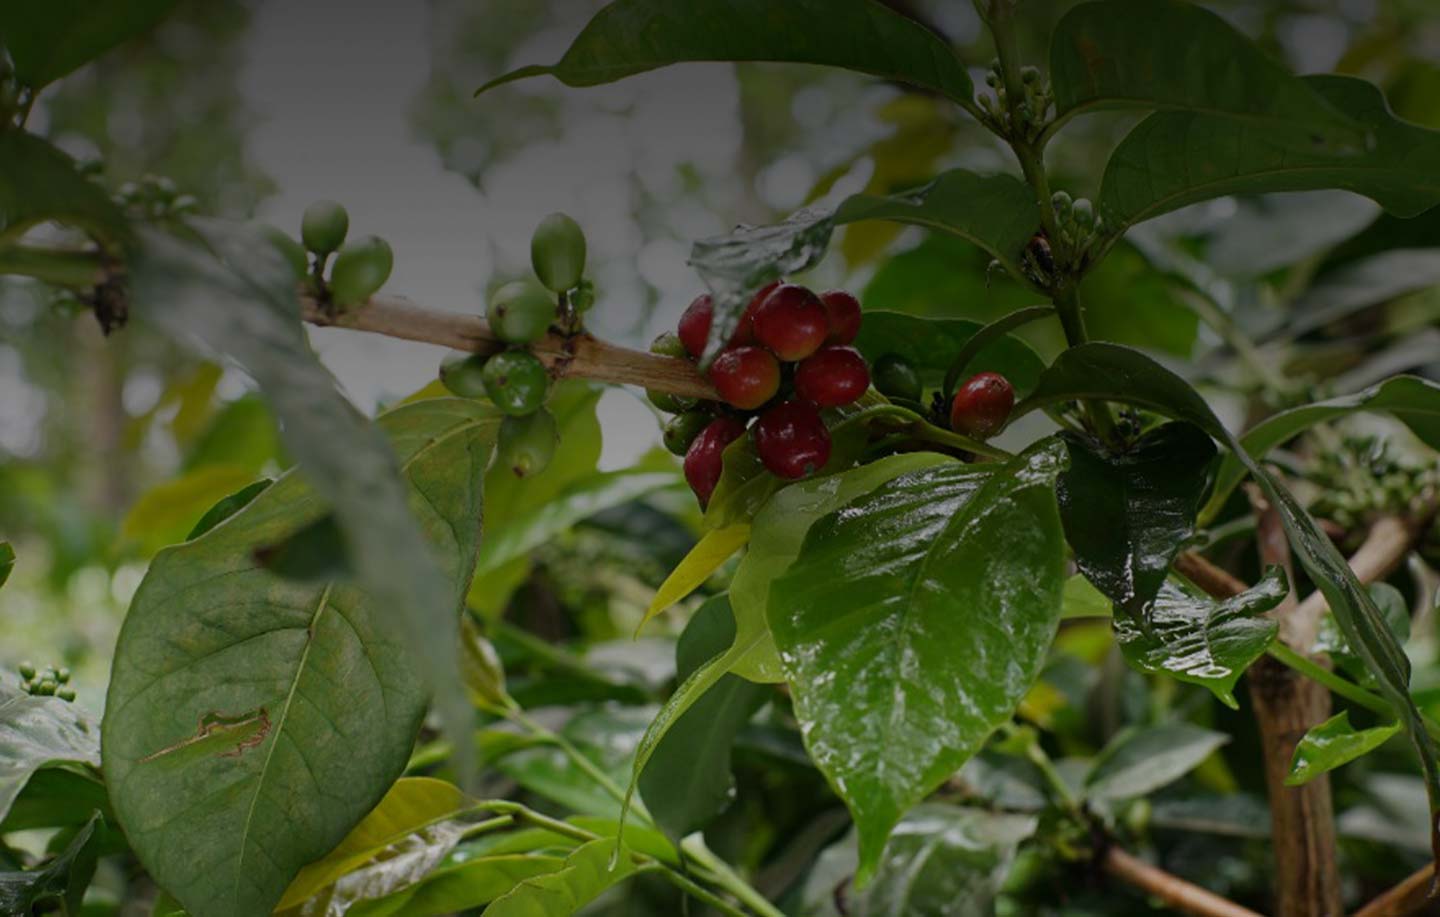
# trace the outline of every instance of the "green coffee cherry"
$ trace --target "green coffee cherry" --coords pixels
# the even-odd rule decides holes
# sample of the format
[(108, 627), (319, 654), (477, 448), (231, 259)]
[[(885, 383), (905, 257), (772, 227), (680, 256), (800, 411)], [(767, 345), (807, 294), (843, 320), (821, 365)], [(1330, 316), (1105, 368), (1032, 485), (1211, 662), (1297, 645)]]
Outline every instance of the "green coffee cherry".
[(67, 684), (71, 681), (72, 674), (68, 667), (62, 667), (55, 670), (55, 680), (62, 685)]
[(77, 695), (74, 689), (66, 687), (58, 689), (55, 693), (55, 697), (67, 702), (75, 702)]
[(657, 336), (652, 342), (649, 348), (650, 352), (664, 356), (683, 359), (688, 358), (688, 353), (677, 333), (667, 331)]
[(522, 350), (512, 350), (495, 355), (486, 362), (482, 372), (482, 377), (487, 394), (501, 411), (512, 416), (523, 416), (534, 413), (542, 407), (548, 392), (549, 378), (544, 366), (533, 354)]
[(308, 267), (306, 252), (302, 245), (286, 233), (276, 227), (267, 225), (262, 227), (262, 231), (270, 242), (281, 254), (297, 278), (302, 277), (306, 274)]
[(39, 696), (54, 696), (59, 687), (55, 681), (49, 678), (38, 681), (32, 690), (32, 693)]
[(665, 426), (663, 432), (663, 442), (668, 451), (678, 456), (685, 456), (696, 436), (715, 418), (708, 411), (692, 410), (673, 417)]
[(699, 400), (652, 390), (646, 390), (647, 398), (654, 407), (667, 414), (681, 414), (695, 407)]
[(556, 450), (559, 440), (557, 424), (553, 414), (542, 408), (534, 413), (524, 417), (511, 416), (504, 419), (500, 427), (497, 440), (496, 461), (502, 467), (508, 468), (518, 478), (526, 478), (543, 472), (550, 462)]
[(24, 680), (28, 681), (35, 678), (37, 671), (33, 663), (26, 661), (18, 665), (18, 671), (20, 675)]
[[(697, 400), (657, 391), (647, 390), (647, 398), (656, 408), (666, 413), (678, 415), (696, 406)], [(652, 353), (673, 358), (688, 359), (688, 354), (678, 335), (672, 332), (664, 332), (654, 339), (649, 348)]]
[(922, 399), (923, 389), (919, 375), (915, 368), (908, 360), (896, 354), (886, 354), (877, 360), (872, 369), (873, 384), (878, 391), (890, 398), (899, 398), (918, 403)]
[(555, 293), (563, 293), (575, 288), (582, 279), (586, 258), (586, 241), (579, 224), (565, 213), (553, 213), (543, 219), (534, 232), (531, 243), (531, 259), (534, 272), (544, 286)]
[(570, 294), (569, 302), (576, 312), (583, 313), (589, 311), (595, 303), (595, 291), (593, 283), (587, 279), (582, 279), (575, 289)]
[(502, 285), (491, 294), (487, 308), (487, 320), (491, 328), (501, 340), (514, 344), (533, 343), (545, 334), (556, 314), (556, 303), (547, 292), (532, 282), (521, 280)]
[(348, 213), (342, 205), (334, 201), (322, 200), (314, 203), (307, 208), (302, 218), (301, 240), (307, 249), (321, 255), (327, 255), (337, 250), (344, 242), (349, 226)]
[(1053, 193), (1051, 201), (1056, 218), (1062, 223), (1069, 222), (1072, 212), (1073, 200), (1070, 194), (1061, 190)]
[(1074, 202), (1072, 212), (1074, 222), (1080, 229), (1087, 229), (1094, 225), (1094, 213), (1092, 204), (1088, 199), (1082, 198)]
[(332, 302), (339, 306), (347, 306), (363, 302), (380, 289), (389, 278), (393, 265), (393, 254), (389, 244), (379, 237), (370, 235), (345, 245), (336, 257), (328, 283)]
[(487, 395), (483, 378), (483, 369), (487, 359), (483, 355), (456, 351), (445, 357), (440, 367), (439, 376), (441, 383), (448, 391), (457, 396), (467, 398), (479, 398)]
[(1020, 75), (1023, 83), (1032, 85), (1039, 82), (1041, 75), (1040, 70), (1034, 66), (1027, 65), (1021, 68)]

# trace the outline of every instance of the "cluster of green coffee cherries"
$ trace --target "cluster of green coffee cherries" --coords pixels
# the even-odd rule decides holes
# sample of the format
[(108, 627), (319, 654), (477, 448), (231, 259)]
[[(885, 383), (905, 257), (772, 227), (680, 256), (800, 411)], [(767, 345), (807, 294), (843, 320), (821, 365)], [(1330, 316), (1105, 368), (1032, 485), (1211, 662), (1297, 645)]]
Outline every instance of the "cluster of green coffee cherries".
[[(181, 193), (173, 181), (166, 176), (145, 175), (138, 182), (124, 182), (116, 191), (112, 199), (134, 217), (155, 220), (178, 218), (195, 214), (199, 208), (198, 200), (193, 195)], [(97, 176), (103, 168), (99, 160), (86, 162), (81, 168), (82, 175)]]
[(521, 279), (498, 286), (488, 297), (486, 316), (491, 331), (507, 348), (491, 355), (455, 352), (444, 358), (439, 376), (445, 388), (457, 396), (471, 398), (486, 397), (505, 415), (498, 434), (495, 461), (522, 479), (542, 472), (549, 464), (560, 441), (555, 416), (544, 407), (550, 391), (550, 374), (530, 348), (559, 323), (568, 333), (578, 330), (578, 316), (594, 305), (593, 285), (583, 277), (587, 254), (585, 235), (576, 221), (561, 212), (542, 219), (531, 239), (531, 261), (536, 280)]
[(1372, 436), (1346, 436), (1339, 449), (1319, 451), (1306, 477), (1324, 491), (1309, 507), (1314, 515), (1331, 521), (1344, 531), (1354, 533), (1379, 516), (1405, 513), (1417, 496), (1440, 489), (1440, 466), (1410, 464), (1395, 456), (1386, 441)]
[(71, 672), (67, 667), (48, 666), (38, 670), (35, 665), (27, 661), (20, 664), (18, 670), (22, 680), (22, 688), (31, 696), (53, 696), (68, 702), (73, 702), (77, 696), (75, 690), (70, 686)]
[(277, 228), (267, 230), (272, 242), (280, 250), (297, 276), (303, 278), (329, 309), (338, 310), (363, 303), (378, 291), (388, 279), (393, 267), (393, 253), (389, 244), (379, 236), (369, 235), (346, 242), (350, 222), (347, 210), (338, 202), (323, 200), (311, 204), (302, 215), (300, 243)]

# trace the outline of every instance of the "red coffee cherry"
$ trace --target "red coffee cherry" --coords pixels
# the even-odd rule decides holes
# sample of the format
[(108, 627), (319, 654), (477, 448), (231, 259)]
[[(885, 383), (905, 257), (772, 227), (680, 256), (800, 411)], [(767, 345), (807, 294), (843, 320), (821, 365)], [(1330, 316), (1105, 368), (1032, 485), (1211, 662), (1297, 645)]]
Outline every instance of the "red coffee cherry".
[(768, 296), (781, 285), (781, 281), (775, 281), (761, 288), (750, 300), (730, 341), (730, 346), (751, 346), (757, 343), (755, 335), (753, 322), (755, 313)]
[(713, 317), (713, 302), (710, 294), (702, 294), (694, 299), (679, 319), (678, 335), (686, 351), (692, 358), (697, 359), (703, 354), (706, 346)]
[(752, 410), (761, 406), (775, 396), (780, 384), (780, 368), (774, 356), (759, 347), (742, 346), (725, 350), (716, 357), (709, 370), (709, 378), (723, 400), (734, 407), (743, 410)]
[(976, 439), (987, 439), (1003, 428), (1015, 403), (1015, 394), (1012, 385), (1003, 375), (992, 372), (982, 372), (971, 377), (957, 391), (951, 405), (951, 425), (953, 430)]
[(687, 482), (703, 507), (707, 504), (723, 473), (723, 453), (726, 447), (745, 433), (745, 424), (734, 417), (722, 417), (711, 422), (695, 437), (686, 453), (683, 465)]
[(795, 373), (794, 382), (796, 395), (823, 408), (851, 404), (869, 388), (870, 374), (863, 356), (854, 348), (845, 346), (826, 346), (800, 363)]
[(754, 427), (756, 450), (764, 466), (779, 477), (790, 479), (802, 478), (819, 470), (830, 459), (831, 439), (817, 408), (812, 404), (801, 401), (787, 401), (773, 407), (760, 416)]
[(798, 361), (815, 352), (825, 341), (829, 333), (829, 320), (824, 305), (811, 290), (795, 284), (785, 284), (774, 290), (755, 311), (753, 322), (756, 340), (783, 361)]
[(834, 345), (847, 345), (852, 343), (858, 335), (862, 320), (861, 306), (859, 300), (851, 294), (842, 290), (831, 290), (820, 294), (820, 299), (827, 312), (830, 331), (826, 343)]

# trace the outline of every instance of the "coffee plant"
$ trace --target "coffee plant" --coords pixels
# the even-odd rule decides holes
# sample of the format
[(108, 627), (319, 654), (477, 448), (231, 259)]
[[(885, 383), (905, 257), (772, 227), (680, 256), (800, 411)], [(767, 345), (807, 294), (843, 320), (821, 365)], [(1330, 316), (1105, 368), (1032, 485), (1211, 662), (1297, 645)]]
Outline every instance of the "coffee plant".
[[(139, 346), (240, 368), (259, 394), (230, 404), (195, 443), (181, 475), (138, 499), (125, 531), (151, 544), (102, 685), (6, 640), (0, 684), (0, 914), (251, 915), (984, 915), (1422, 913), (1440, 854), (1440, 648), (1435, 621), (1440, 541), (1439, 132), (1396, 114), (1381, 87), (1351, 74), (1295, 75), (1250, 19), (1179, 0), (975, 0), (977, 36), (953, 39), (929, 5), (877, 0), (613, 0), (593, 15), (560, 55), (466, 87), (465, 111), (514, 113), (506, 85), (545, 76), (574, 92), (690, 61), (848, 70), (886, 92), (894, 133), (849, 156), (789, 218), (694, 241), (695, 300), (645, 352), (601, 340), (586, 327), (611, 309), (584, 225), (563, 212), (538, 220), (523, 275), (497, 276), (469, 313), (435, 312), (387, 289), (398, 252), (334, 201), (316, 201), (292, 228), (231, 221), (165, 175), (120, 182), (112, 160), (76, 161), (38, 127), (45, 100), (174, 16), (176, 1), (0, 4), (0, 271), (108, 335), (100, 349)], [(306, 323), (448, 347), (435, 383), (370, 418), (354, 409), (309, 346)], [(599, 471), (601, 385), (644, 391), (665, 445), (619, 470)], [(0, 585), (37, 545), (18, 512), (1, 533)], [(212, 367), (176, 396), (176, 421), (206, 417), (220, 373)], [(1339, 69), (1375, 72), (1362, 42)], [(275, 422), (243, 426), (238, 404)]]

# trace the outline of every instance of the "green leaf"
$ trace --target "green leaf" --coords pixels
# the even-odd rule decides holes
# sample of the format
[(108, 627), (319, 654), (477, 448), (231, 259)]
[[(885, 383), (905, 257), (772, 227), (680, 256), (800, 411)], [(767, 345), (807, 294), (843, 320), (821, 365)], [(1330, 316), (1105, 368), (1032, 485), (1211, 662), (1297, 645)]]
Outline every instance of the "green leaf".
[[(1397, 376), (1367, 390), (1298, 407), (1273, 415), (1250, 429), (1239, 440), (1246, 454), (1254, 461), (1260, 461), (1273, 449), (1315, 425), (1362, 411), (1389, 413), (1404, 423), (1432, 448), (1440, 449), (1440, 384), (1415, 376)], [(1246, 466), (1236, 451), (1225, 456), (1217, 472), (1214, 490), (1200, 517), (1203, 522), (1214, 520), (1230, 495), (1246, 474)]]
[[(573, 757), (552, 741), (516, 752), (498, 762), (498, 769), (526, 789), (580, 815), (617, 821), (623, 808), (615, 787), (602, 787), (591, 773), (576, 764)], [(653, 706), (596, 707), (573, 715), (560, 731), (561, 738), (578, 751), (618, 787), (633, 770), (633, 763), (641, 738), (656, 712)]]
[(1282, 330), (1283, 338), (1292, 340), (1345, 318), (1367, 308), (1440, 283), (1440, 253), (1432, 249), (1414, 248), (1393, 250), (1345, 264), (1320, 276), (1290, 307), (1290, 319)]
[[(415, 668), (433, 691), (436, 711), (459, 753), (462, 770), (469, 745), (460, 738), (474, 717), (461, 685), (455, 640), (454, 576), (445, 576), (416, 514), (432, 523), (438, 509), (423, 501), (413, 512), (392, 444), (348, 402), (312, 351), (301, 323), (293, 269), (262, 228), (210, 220), (193, 222), (194, 242), (150, 230), (143, 231), (141, 247), (129, 264), (133, 311), (185, 346), (199, 345), (233, 360), (255, 380), (281, 424), (284, 444), (315, 491), (331, 508), (339, 524), (360, 584), (382, 614), (375, 623), (406, 645), (419, 665)], [(478, 517), (478, 506), (462, 517), (468, 530)], [(474, 440), (477, 455), (466, 456), (466, 463), (480, 459), (480, 440)], [(401, 449), (417, 447), (407, 440), (393, 444)], [(418, 478), (414, 481), (424, 493), (428, 482)], [(269, 530), (267, 537), (294, 532)]]
[(336, 582), (353, 578), (355, 570), (350, 554), (336, 517), (331, 513), (307, 522), (273, 542), (259, 546), (252, 551), (252, 556), (264, 569), (284, 579), (313, 583)]
[[(1339, 151), (1316, 145), (1308, 128), (1246, 122), (1204, 112), (1161, 112), (1142, 121), (1118, 146), (1106, 167), (1099, 202), (1100, 213), (1111, 228), (1120, 229), (1193, 203), (1230, 194), (1341, 189), (1369, 197), (1397, 216), (1412, 217), (1440, 203), (1440, 133), (1396, 120), (1379, 90), (1361, 79), (1328, 75), (1305, 77), (1304, 84), (1371, 131), (1374, 149)], [(1253, 98), (1265, 98), (1269, 93), (1249, 93)]]
[(1114, 627), (1125, 659), (1132, 667), (1150, 674), (1160, 674), (1209, 688), (1228, 707), (1239, 709), (1232, 690), (1239, 677), (1268, 647), (1277, 633), (1277, 622), (1261, 615), (1281, 603), (1290, 590), (1282, 569), (1272, 567), (1256, 586), (1235, 597), (1221, 601), (1189, 593), (1165, 582), (1147, 616), (1142, 619), (1115, 618)]
[(1116, 736), (1098, 756), (1085, 780), (1085, 793), (1088, 798), (1100, 800), (1121, 800), (1145, 796), (1177, 780), (1198, 766), (1215, 751), (1229, 741), (1229, 736), (1184, 722), (1174, 721), (1153, 726), (1129, 729)]
[(228, 519), (249, 503), (273, 482), (267, 478), (256, 481), (216, 502), (199, 520), (184, 539), (188, 541), (199, 537)]
[[(703, 827), (726, 808), (734, 796), (734, 781), (731, 772), (731, 748), (736, 736), (768, 697), (771, 689), (728, 673), (676, 721), (655, 747), (638, 785), (641, 796), (657, 824), (673, 838), (681, 838)], [(686, 679), (697, 669), (732, 646), (736, 636), (735, 617), (725, 596), (718, 596), (705, 603), (694, 615), (679, 639), (676, 650), (677, 678)]]
[(574, 914), (609, 888), (623, 881), (635, 872), (635, 865), (628, 856), (615, 857), (617, 841), (613, 839), (600, 839), (583, 844), (567, 857), (561, 869), (526, 880), (486, 908), (481, 917), (551, 917)]
[(9, 542), (0, 542), (0, 586), (3, 586), (13, 571), (16, 560), (16, 556), (13, 548)]
[(0, 683), (0, 822), (4, 822), (21, 791), (37, 772), (54, 766), (75, 766), (83, 768), (100, 767), (99, 730), (80, 707), (53, 697), (33, 696)]
[(96, 811), (100, 811), (113, 821), (108, 796), (98, 769), (89, 765), (65, 763), (36, 770), (9, 808), (9, 813), (0, 820), (0, 834), (39, 828), (77, 828), (85, 824)]
[(152, 487), (140, 495), (127, 513), (121, 525), (121, 536), (135, 543), (148, 555), (165, 546), (187, 540), (187, 536), (216, 505), (250, 485), (255, 477), (247, 468), (221, 464), (204, 466)]
[(1337, 715), (1307, 731), (1296, 747), (1285, 783), (1288, 786), (1301, 786), (1320, 775), (1344, 765), (1374, 751), (1400, 731), (1399, 722), (1357, 731), (1350, 723), (1348, 710)]
[(1120, 454), (1114, 454), (1087, 436), (1064, 435), (1071, 463), (1058, 480), (1057, 495), (1067, 540), (1075, 552), (1077, 567), (1096, 588), (1132, 618), (1144, 618), (1166, 577), (1176, 552), (1195, 532), (1195, 516), (1205, 492), (1217, 448), (1208, 435), (1190, 423), (1170, 423), (1149, 432)]
[(876, 0), (790, 0), (782, 5), (765, 0), (693, 0), (680, 7), (663, 0), (617, 0), (594, 16), (555, 66), (527, 66), (488, 82), (479, 92), (519, 79), (548, 74), (573, 87), (595, 86), (672, 64), (695, 61), (754, 61), (817, 64), (853, 70), (936, 92), (963, 106), (973, 106), (973, 87), (964, 64), (943, 37)]
[[(302, 867), (328, 853), (378, 803), (405, 765), (426, 706), (426, 687), (406, 646), (380, 622), (395, 611), (362, 585), (286, 581), (254, 564), (252, 553), (329, 510), (305, 478), (292, 471), (229, 520), (198, 539), (159, 553), (135, 597), (118, 641), (103, 730), (104, 767), (116, 812), (144, 866), (196, 916), (267, 914)], [(380, 418), (410, 483), (408, 500), (436, 551), (448, 615), (442, 639), (454, 645), (460, 606), (477, 551), (481, 475), (498, 423), (492, 412), (477, 402), (441, 398), (405, 406)]]
[(1082, 575), (1077, 573), (1066, 580), (1063, 592), (1063, 601), (1062, 620), (1111, 617), (1114, 611), (1109, 600)]
[(657, 590), (639, 626), (643, 628), (644, 624), (698, 589), (727, 561), (748, 542), (751, 529), (749, 524), (742, 523), (722, 527), (706, 533), (672, 571)]
[(773, 584), (767, 617), (786, 670), (809, 755), (850, 809), (860, 832), (861, 885), (874, 872), (887, 836), (903, 814), (955, 772), (997, 726), (1007, 721), (1039, 672), (1058, 625), (1064, 576), (1063, 541), (1053, 489), (1064, 460), (1063, 446), (1049, 439), (1007, 464), (946, 465), (902, 476), (813, 524), (791, 570)]
[(1238, 439), (1224, 427), (1199, 394), (1187, 382), (1141, 353), (1111, 344), (1091, 343), (1066, 350), (1046, 372), (1034, 394), (1017, 406), (1015, 417), (1043, 405), (1078, 399), (1109, 400), (1141, 406), (1195, 424), (1224, 443), (1252, 474), (1279, 514), (1294, 554), (1325, 598), (1339, 628), (1369, 672), (1376, 678), (1380, 692), (1399, 716), (1419, 758), (1430, 803), (1433, 847), (1440, 850), (1440, 833), (1435, 816), (1440, 813), (1440, 763), (1421, 716), (1409, 694), (1410, 662), (1371, 595), (1365, 590), (1335, 546), (1285, 486), (1246, 452)]
[[(900, 355), (914, 365), (925, 388), (939, 388), (955, 357), (984, 325), (970, 320), (922, 317), (896, 312), (876, 310), (865, 312), (861, 330), (855, 345), (871, 363), (888, 354)], [(1028, 344), (1016, 337), (1005, 335), (994, 340), (967, 364), (966, 374), (991, 371), (1004, 374), (1021, 394), (1033, 389), (1045, 367), (1040, 358)]]
[[(1321, 619), (1313, 653), (1328, 655), (1335, 666), (1360, 684), (1374, 687), (1375, 679), (1355, 653), (1339, 628), (1334, 614), (1328, 611)], [(1395, 587), (1383, 581), (1366, 585), (1367, 591), (1379, 610), (1388, 629), (1397, 643), (1402, 646), (1409, 640), (1411, 633), (1411, 612), (1407, 600)]]
[[(130, 230), (124, 215), (99, 185), (81, 176), (71, 158), (42, 139), (21, 130), (0, 130), (0, 242), (17, 238), (34, 225), (51, 220), (79, 228), (106, 242), (127, 241)], [(38, 8), (44, 4), (27, 1), (24, 5)], [(18, 4), (5, 4), (7, 10)]]
[(348, 917), (437, 917), (478, 908), (511, 891), (526, 880), (559, 870), (565, 863), (564, 858), (534, 853), (454, 858), (435, 869), (419, 883), (383, 898), (360, 902), (347, 912)]
[(0, 912), (9, 915), (29, 915), (36, 912), (37, 905), (58, 900), (65, 915), (80, 915), (83, 897), (94, 873), (98, 857), (96, 829), (103, 821), (98, 811), (88, 824), (73, 837), (61, 854), (41, 868), (32, 871), (0, 872)]
[(16, 0), (0, 6), (0, 45), (8, 48), (21, 83), (37, 90), (77, 69), (112, 48), (151, 29), (169, 14), (178, 0)]
[(1181, 0), (1103, 0), (1074, 6), (1056, 25), (1049, 53), (1058, 124), (1086, 111), (1115, 107), (1169, 109), (1210, 114), (1244, 124), (1289, 126), (1316, 142), (1357, 146), (1365, 139), (1361, 127), (1215, 13)]

